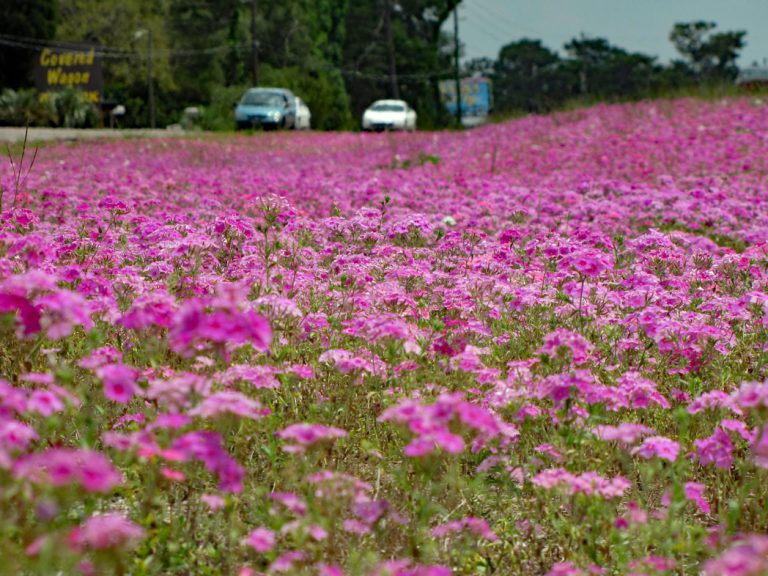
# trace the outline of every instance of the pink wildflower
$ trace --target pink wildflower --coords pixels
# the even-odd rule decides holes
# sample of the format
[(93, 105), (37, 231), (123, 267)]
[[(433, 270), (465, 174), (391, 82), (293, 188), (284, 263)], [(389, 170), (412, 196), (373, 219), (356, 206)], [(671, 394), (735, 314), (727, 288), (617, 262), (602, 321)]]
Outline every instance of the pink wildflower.
[(735, 543), (731, 546), (717, 558), (704, 562), (704, 576), (761, 576), (768, 572), (768, 536), (755, 534), (751, 534), (738, 538)]
[(108, 364), (96, 368), (96, 374), (103, 382), (105, 398), (124, 404), (128, 403), (138, 390), (136, 386), (136, 382), (138, 378), (138, 374), (136, 369), (122, 364)]
[(144, 537), (144, 530), (120, 513), (108, 513), (94, 516), (87, 520), (79, 527), (70, 532), (68, 540), (71, 545), (77, 549), (85, 548), (99, 550), (119, 548), (134, 548)]
[(645, 439), (641, 445), (631, 450), (631, 454), (638, 455), (643, 458), (648, 459), (655, 457), (672, 462), (676, 460), (680, 450), (680, 446), (678, 442), (665, 437), (658, 436), (654, 436)]
[(243, 540), (243, 544), (253, 548), (256, 552), (263, 553), (270, 551), (274, 547), (276, 539), (274, 531), (264, 528), (257, 528), (249, 533), (249, 535)]
[(277, 436), (282, 439), (292, 441), (292, 445), (284, 446), (282, 449), (288, 452), (302, 452), (305, 448), (322, 441), (332, 441), (337, 439), (346, 437), (348, 435), (346, 431), (338, 428), (326, 426), (318, 424), (302, 423), (298, 423), (289, 426), (277, 432)]

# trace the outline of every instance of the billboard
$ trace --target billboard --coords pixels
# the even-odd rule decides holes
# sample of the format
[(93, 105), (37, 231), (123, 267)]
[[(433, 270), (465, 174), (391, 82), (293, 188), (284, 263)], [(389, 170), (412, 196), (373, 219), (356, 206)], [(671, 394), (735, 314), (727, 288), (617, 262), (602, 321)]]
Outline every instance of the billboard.
[[(463, 78), (461, 82), (462, 116), (486, 118), (492, 109), (492, 91), (490, 79), (482, 77), (474, 77), (470, 78)], [(444, 80), (439, 83), (441, 99), (449, 113), (456, 115), (456, 89), (454, 80)]]
[(83, 92), (88, 100), (95, 103), (100, 102), (103, 85), (101, 62), (96, 52), (96, 47), (92, 45), (70, 45), (65, 47), (61, 45), (53, 45), (42, 48), (36, 60), (35, 71), (35, 83), (42, 100), (47, 99), (51, 93), (69, 87), (75, 88)]

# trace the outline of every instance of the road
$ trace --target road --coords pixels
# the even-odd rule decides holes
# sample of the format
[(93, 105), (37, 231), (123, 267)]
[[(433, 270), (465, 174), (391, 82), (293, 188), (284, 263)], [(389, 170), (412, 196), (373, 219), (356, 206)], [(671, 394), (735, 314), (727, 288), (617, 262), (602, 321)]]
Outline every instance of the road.
[[(107, 129), (80, 129), (58, 128), (29, 128), (28, 142), (66, 141), (104, 139), (135, 137), (146, 137), (151, 138), (180, 136), (185, 134), (183, 130), (147, 129), (123, 129), (119, 130)], [(16, 127), (0, 127), (0, 142), (11, 143), (19, 143), (24, 141), (25, 129)]]

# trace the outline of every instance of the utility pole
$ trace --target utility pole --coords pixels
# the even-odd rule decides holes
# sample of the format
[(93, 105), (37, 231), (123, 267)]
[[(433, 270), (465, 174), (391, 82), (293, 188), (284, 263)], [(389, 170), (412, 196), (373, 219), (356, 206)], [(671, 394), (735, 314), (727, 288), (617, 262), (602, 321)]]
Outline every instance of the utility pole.
[(155, 98), (154, 93), (153, 68), (153, 46), (152, 31), (149, 29), (139, 29), (134, 34), (134, 39), (137, 40), (146, 34), (148, 39), (147, 54), (147, 79), (148, 89), (149, 111), (149, 122), (152, 129), (156, 128)]
[(458, 1), (454, 9), (454, 75), (456, 95), (456, 116), (459, 127), (461, 127), (462, 117), (462, 101), (461, 90), (460, 67), (459, 59), (460, 55), (459, 30), (458, 18)]
[(150, 125), (152, 129), (156, 129), (156, 121), (155, 98), (154, 91), (153, 68), (153, 42), (151, 29), (147, 29), (148, 45), (148, 80), (149, 96), (150, 118)]
[(257, 16), (258, 0), (252, 0), (251, 5), (251, 24), (252, 46), (252, 80), (253, 86), (258, 86), (258, 50), (257, 27)]
[(400, 99), (399, 86), (397, 76), (393, 34), (391, 22), (392, 0), (383, 0), (384, 8), (383, 21), (387, 43), (390, 92), (392, 98), (396, 99)]

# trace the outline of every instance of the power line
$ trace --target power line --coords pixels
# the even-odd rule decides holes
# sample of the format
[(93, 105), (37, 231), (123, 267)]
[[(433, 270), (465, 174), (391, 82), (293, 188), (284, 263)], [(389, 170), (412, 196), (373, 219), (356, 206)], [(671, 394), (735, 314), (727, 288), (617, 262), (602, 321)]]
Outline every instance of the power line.
[[(74, 43), (54, 40), (50, 41), (36, 38), (24, 37), (0, 33), (0, 46), (8, 46), (38, 52), (46, 48), (56, 48), (64, 50), (83, 50), (87, 43)], [(151, 59), (157, 60), (167, 56), (174, 57), (194, 56), (234, 51), (240, 54), (250, 52), (252, 46), (250, 42), (239, 44), (228, 44), (196, 49), (183, 49), (153, 48)], [(92, 45), (88, 49), (93, 49), (96, 56), (106, 59), (145, 60), (150, 56), (135, 51), (131, 51), (105, 46)], [(354, 69), (336, 68), (330, 65), (312, 68), (327, 72), (337, 72), (346, 77), (359, 78), (380, 81), (388, 80), (390, 76), (384, 73), (368, 72)], [(451, 75), (453, 69), (446, 69), (428, 72), (398, 73), (398, 78), (405, 80), (427, 80), (445, 78)]]
[[(74, 43), (51, 40), (51, 41), (33, 38), (23, 37), (0, 33), (0, 45), (20, 48), (32, 51), (40, 51), (46, 48), (57, 48), (65, 50), (83, 50), (85, 43)], [(178, 57), (220, 53), (230, 51), (240, 51), (250, 47), (250, 43), (244, 44), (227, 44), (198, 49), (182, 49), (154, 48), (153, 53), (153, 59), (159, 59), (165, 56)], [(96, 56), (102, 58), (123, 59), (144, 58), (136, 52), (117, 48), (101, 46), (94, 44), (91, 48)]]

